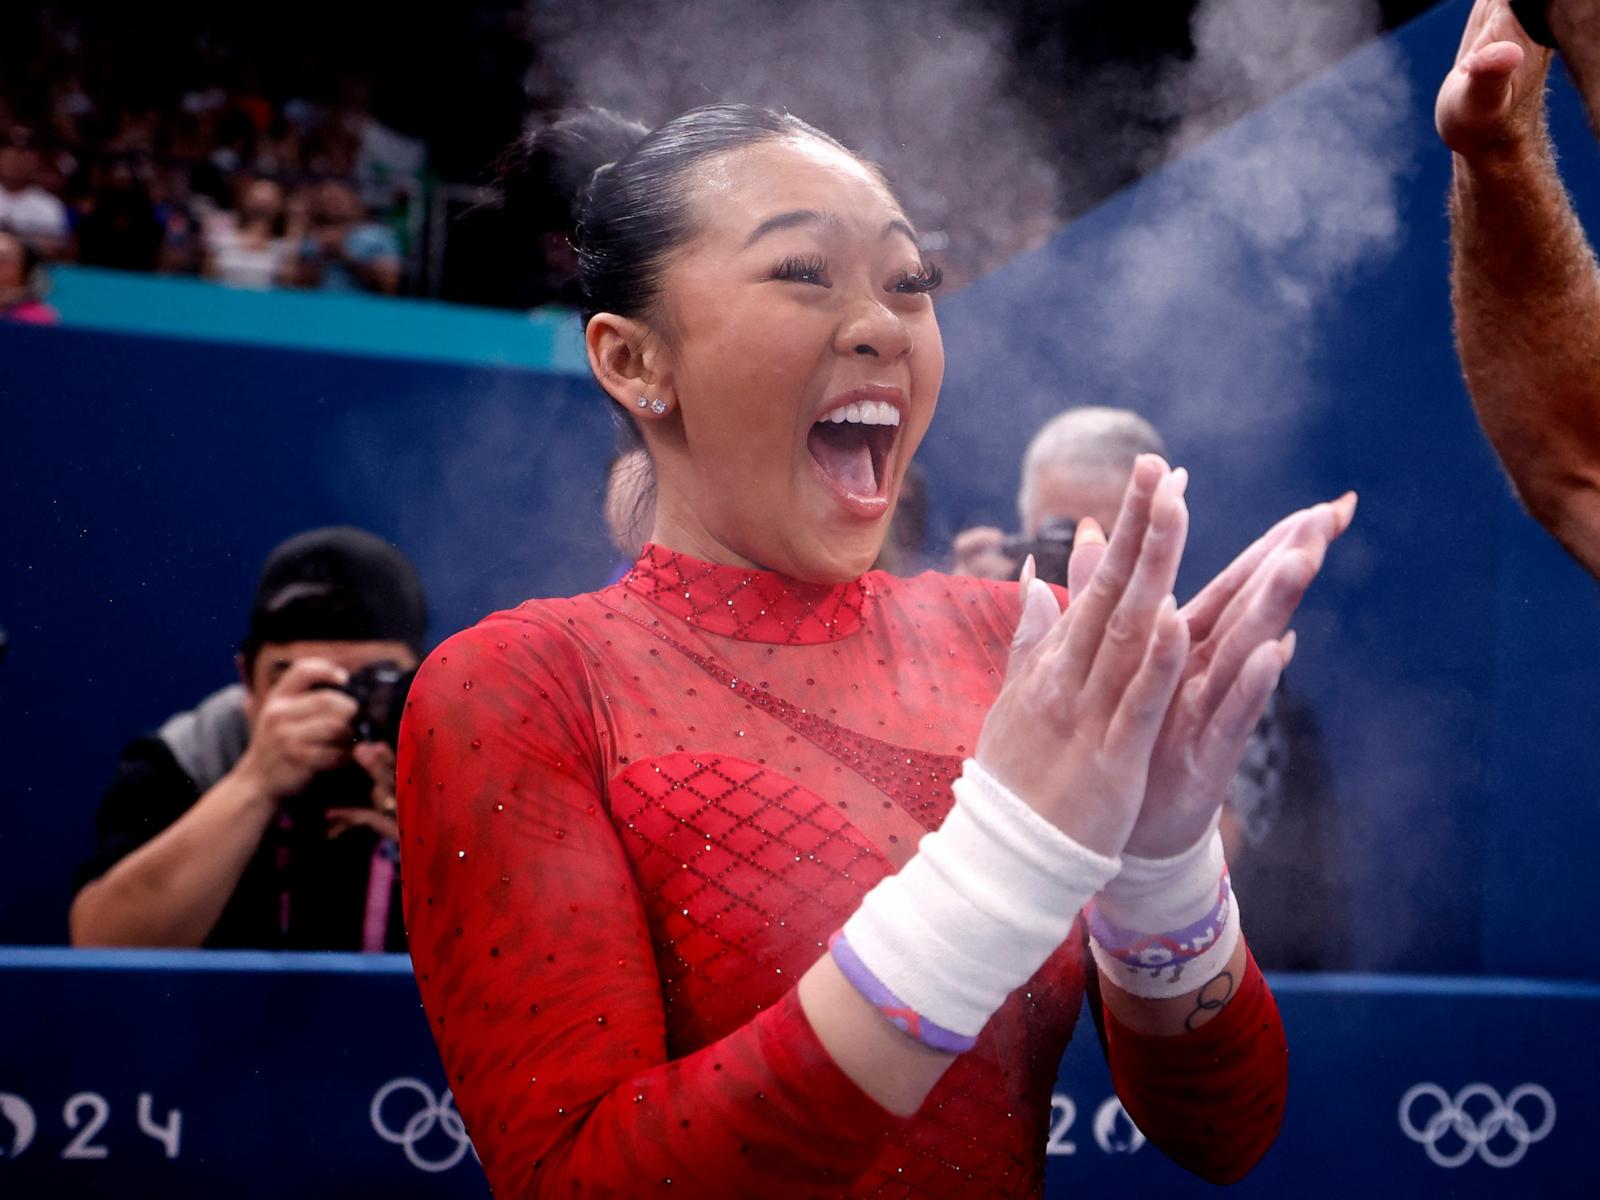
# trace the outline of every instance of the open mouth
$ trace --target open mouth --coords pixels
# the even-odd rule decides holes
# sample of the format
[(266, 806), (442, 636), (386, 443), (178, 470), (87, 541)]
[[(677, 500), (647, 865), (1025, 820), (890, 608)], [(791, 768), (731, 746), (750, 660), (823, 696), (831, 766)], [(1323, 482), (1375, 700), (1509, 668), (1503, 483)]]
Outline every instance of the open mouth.
[(808, 436), (808, 448), (823, 475), (847, 496), (858, 500), (883, 498), (887, 491), (889, 461), (899, 432), (900, 412), (895, 406), (883, 401), (868, 400), (835, 408), (813, 425)]

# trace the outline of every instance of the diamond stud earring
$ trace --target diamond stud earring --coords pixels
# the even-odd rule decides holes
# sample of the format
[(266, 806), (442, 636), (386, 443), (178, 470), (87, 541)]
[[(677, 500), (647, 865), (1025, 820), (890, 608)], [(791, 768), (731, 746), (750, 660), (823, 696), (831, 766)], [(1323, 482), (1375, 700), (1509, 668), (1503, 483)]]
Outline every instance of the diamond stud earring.
[(650, 401), (649, 407), (652, 412), (657, 415), (662, 415), (667, 412), (668, 406), (664, 400), (658, 398)]
[(648, 406), (650, 402), (648, 398), (642, 395), (638, 397), (636, 402), (638, 407), (642, 409)]

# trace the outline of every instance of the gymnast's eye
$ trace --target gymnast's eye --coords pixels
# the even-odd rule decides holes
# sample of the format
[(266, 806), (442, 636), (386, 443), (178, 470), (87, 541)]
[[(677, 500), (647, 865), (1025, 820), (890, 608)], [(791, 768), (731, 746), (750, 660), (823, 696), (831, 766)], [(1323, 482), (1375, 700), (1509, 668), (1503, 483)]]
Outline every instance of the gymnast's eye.
[(939, 288), (943, 281), (944, 274), (942, 268), (933, 263), (922, 263), (915, 272), (902, 271), (897, 277), (890, 290), (904, 294), (928, 294)]
[(827, 288), (832, 286), (826, 275), (826, 264), (820, 256), (811, 256), (807, 257), (793, 256), (786, 259), (776, 267), (771, 277), (776, 280), (805, 283)]

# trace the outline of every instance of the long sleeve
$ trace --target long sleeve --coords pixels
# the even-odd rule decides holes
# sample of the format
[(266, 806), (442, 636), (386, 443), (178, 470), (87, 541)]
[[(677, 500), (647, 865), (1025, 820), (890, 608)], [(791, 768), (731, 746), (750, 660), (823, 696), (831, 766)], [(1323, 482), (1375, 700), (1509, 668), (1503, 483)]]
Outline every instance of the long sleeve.
[(684, 1058), (668, 1060), (661, 982), (641, 894), (608, 810), (605, 783), (607, 726), (577, 644), (549, 624), (507, 613), (454, 637), (430, 657), (413, 686), (401, 737), (399, 771), (406, 918), (421, 994), (454, 1094), (494, 1192), (500, 1197), (669, 1195), (795, 1197), (836, 1192), (866, 1168), (901, 1122), (866, 1096), (837, 1068), (812, 1031), (792, 990), (740, 1028)]
[(1271, 1146), (1281, 1124), (1288, 1079), (1288, 1048), (1276, 1003), (1253, 957), (1248, 955), (1244, 975), (1232, 1000), (1210, 1021), (1191, 1032), (1176, 1036), (1154, 1036), (1131, 1031), (1092, 997), (1116, 1091), (1130, 1117), (1149, 1140), (1180, 1165), (1208, 1181), (1221, 1184), (1236, 1182), (1250, 1171)]

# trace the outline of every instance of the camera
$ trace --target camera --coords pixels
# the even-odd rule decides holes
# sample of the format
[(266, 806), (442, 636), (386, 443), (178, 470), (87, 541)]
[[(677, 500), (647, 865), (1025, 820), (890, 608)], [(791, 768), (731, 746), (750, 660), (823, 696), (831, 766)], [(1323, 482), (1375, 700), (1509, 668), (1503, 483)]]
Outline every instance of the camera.
[(1075, 518), (1054, 518), (1043, 523), (1036, 536), (1030, 539), (1019, 533), (1008, 535), (1003, 543), (1003, 553), (1020, 566), (1030, 553), (1034, 556), (1037, 575), (1041, 580), (1064, 587), (1068, 585), (1068, 567), (1078, 524)]
[(394, 749), (397, 745), (399, 728), (406, 697), (416, 673), (415, 669), (407, 670), (392, 661), (385, 660), (369, 664), (351, 672), (346, 685), (336, 688), (355, 699), (359, 707), (351, 723), (356, 742), (384, 742)]

